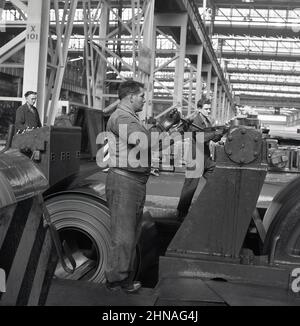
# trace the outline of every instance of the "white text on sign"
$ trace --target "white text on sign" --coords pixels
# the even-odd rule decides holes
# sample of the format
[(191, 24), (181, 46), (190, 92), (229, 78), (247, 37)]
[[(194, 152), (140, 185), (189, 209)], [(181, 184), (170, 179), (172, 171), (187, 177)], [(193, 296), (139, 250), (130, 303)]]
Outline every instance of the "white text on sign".
[(291, 274), (291, 289), (293, 293), (298, 294), (300, 293), (300, 268), (297, 268), (293, 270)]
[(35, 42), (39, 41), (40, 29), (38, 24), (31, 24), (27, 26), (27, 41), (34, 42)]

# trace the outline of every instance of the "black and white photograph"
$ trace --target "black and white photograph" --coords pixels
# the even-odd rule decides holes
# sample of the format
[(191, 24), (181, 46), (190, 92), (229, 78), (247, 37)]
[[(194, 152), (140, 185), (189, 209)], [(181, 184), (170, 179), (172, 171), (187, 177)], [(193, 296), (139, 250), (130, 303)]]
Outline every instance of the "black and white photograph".
[[(300, 306), (300, 0), (0, 0), (0, 310), (7, 307), (93, 307), (92, 316), (101, 323), (113, 321), (130, 324), (147, 321), (179, 321), (184, 323), (203, 324), (206, 307)], [(70, 317), (89, 318), (89, 313), (73, 310)], [(219, 313), (210, 311), (210, 319)]]

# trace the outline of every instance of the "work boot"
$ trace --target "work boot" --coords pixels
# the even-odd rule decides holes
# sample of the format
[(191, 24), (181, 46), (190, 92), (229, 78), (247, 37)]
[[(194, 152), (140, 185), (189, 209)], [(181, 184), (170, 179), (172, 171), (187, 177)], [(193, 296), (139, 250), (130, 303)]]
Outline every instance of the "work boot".
[(127, 282), (121, 281), (117, 282), (106, 282), (105, 284), (107, 289), (111, 290), (109, 291), (114, 291), (121, 290), (127, 293), (134, 293), (138, 291), (141, 287), (141, 283), (137, 281), (131, 282), (125, 281)]
[(106, 288), (111, 291), (116, 291), (121, 289), (121, 282), (108, 282), (108, 280), (105, 284)]
[(135, 282), (126, 283), (121, 286), (121, 288), (124, 292), (129, 293), (134, 293), (138, 291), (141, 287), (141, 283), (137, 281), (133, 281)]

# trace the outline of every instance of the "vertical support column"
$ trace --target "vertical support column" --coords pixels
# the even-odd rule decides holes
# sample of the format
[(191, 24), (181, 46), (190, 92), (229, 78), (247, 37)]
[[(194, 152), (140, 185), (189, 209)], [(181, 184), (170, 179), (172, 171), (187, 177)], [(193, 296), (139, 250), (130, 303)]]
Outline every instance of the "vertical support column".
[(177, 60), (175, 73), (174, 94), (173, 100), (173, 104), (177, 106), (179, 110), (181, 109), (182, 105), (183, 96), (184, 78), (185, 59), (186, 53), (187, 31), (187, 26), (188, 18), (187, 14), (183, 14), (180, 20), (179, 24), (181, 29), (180, 32), (179, 56), (179, 60)]
[(218, 95), (218, 77), (214, 77), (213, 79), (214, 89), (212, 105), (212, 116), (215, 120), (217, 117), (217, 111)]
[(224, 109), (224, 117), (225, 121), (228, 121), (228, 110), (229, 102), (227, 99), (226, 102)]
[(45, 118), (47, 109), (45, 101), (46, 101), (46, 91), (47, 93), (46, 84), (47, 73), (48, 51), (49, 32), (50, 16), (50, 8), (51, 0), (42, 0), (42, 19), (41, 34), (40, 55), (38, 80), (37, 95), (37, 107), (41, 121), (42, 125), (46, 122)]
[(87, 96), (87, 102), (89, 107), (94, 107), (94, 96), (95, 92), (94, 87), (94, 53), (91, 42), (90, 38), (92, 37), (92, 25), (90, 7), (90, 1), (83, 1), (83, 9), (84, 31), (84, 52), (86, 71)]
[(226, 118), (226, 106), (227, 104), (226, 93), (224, 93), (223, 98), (222, 114), (222, 123), (225, 123), (227, 121)]
[(175, 79), (173, 97), (173, 106), (176, 106), (180, 112), (182, 107), (183, 97), (184, 75), (184, 71), (186, 51), (187, 33), (188, 13), (183, 13), (181, 14), (159, 14), (155, 15), (155, 23), (156, 27), (164, 26), (167, 27), (180, 27), (180, 41), (177, 47), (177, 54), (176, 52), (177, 58), (175, 72)]
[(234, 104), (231, 104), (230, 102), (230, 112), (229, 119), (233, 118), (235, 114), (235, 108)]
[(139, 36), (139, 21), (137, 17), (136, 16), (135, 8), (138, 8), (139, 6), (139, 0), (131, 0), (131, 4), (132, 20), (132, 24), (131, 33), (133, 41), (132, 54), (132, 70), (134, 78), (136, 78), (137, 62), (137, 56), (135, 44), (136, 41), (138, 36)]
[(202, 95), (202, 88), (203, 84), (202, 79), (202, 74), (203, 56), (203, 49), (204, 49), (203, 45), (200, 45), (199, 48), (199, 52), (197, 57), (198, 57), (197, 61), (197, 65), (196, 82), (196, 96), (195, 98), (196, 106)]
[(207, 82), (206, 89), (207, 97), (210, 97), (211, 90), (212, 78), (212, 64), (208, 64), (207, 66), (206, 64), (207, 71), (207, 75), (206, 84)]
[(2, 33), (6, 32), (6, 29), (5, 25), (2, 20), (2, 16), (5, 5), (6, 0), (5, 2), (5, 0), (0, 0), (0, 33)]
[(37, 91), (38, 97), (37, 107), (40, 114), (41, 120), (43, 120), (44, 114), (45, 83), (46, 71), (48, 40), (49, 20), (50, 0), (41, 1), (39, 0), (28, 0), (28, 12), (26, 36), (26, 40), (24, 60), (23, 94), (24, 95), (28, 90)]
[(209, 31), (209, 37), (212, 38), (214, 31), (214, 26), (216, 13), (216, 9), (215, 5), (213, 5), (212, 9), (211, 22), (210, 20)]
[(226, 98), (226, 94), (227, 93), (223, 92), (222, 104), (221, 111), (221, 124), (223, 124), (227, 121), (224, 113), (225, 112)]
[(206, 16), (207, 4), (207, 0), (203, 0), (203, 18), (202, 18), (203, 20), (204, 26), (206, 22)]
[(223, 92), (222, 85), (218, 87), (219, 91), (218, 96), (217, 113), (216, 117), (218, 124), (220, 124), (222, 119), (222, 96)]
[(186, 52), (187, 55), (193, 55), (197, 56), (197, 65), (196, 72), (193, 72), (193, 78), (196, 78), (196, 89), (193, 85), (192, 88), (195, 92), (195, 105), (199, 101), (202, 95), (202, 90), (203, 82), (202, 78), (203, 58), (203, 45), (187, 45)]
[(21, 98), (22, 96), (22, 78), (18, 78), (17, 81), (17, 97)]
[(156, 27), (154, 21), (154, 16), (155, 0), (149, 0), (147, 5), (145, 9), (143, 31), (143, 46), (145, 50), (149, 53), (150, 57), (149, 77), (144, 79), (146, 90), (146, 103), (144, 107), (144, 110), (142, 114), (142, 119), (147, 119), (153, 115), (153, 90), (154, 78), (155, 60), (156, 38)]
[(226, 120), (230, 120), (231, 118), (231, 113), (230, 115), (231, 108), (231, 104), (232, 103), (228, 102), (226, 113)]
[(63, 44), (60, 55), (61, 57), (59, 61), (59, 66), (56, 73), (54, 86), (53, 89), (51, 103), (49, 110), (49, 115), (47, 121), (47, 125), (49, 126), (53, 125), (55, 120), (60, 93), (67, 59), (70, 38), (72, 33), (75, 14), (78, 2), (78, 0), (74, 0), (70, 3), (70, 7), (68, 11), (68, 19), (67, 23), (64, 37)]
[(38, 0), (28, 0), (28, 16), (27, 21), (26, 40), (24, 62), (23, 92), (23, 95), (29, 90), (37, 91), (38, 83), (38, 68), (40, 56), (41, 30), (42, 8), (42, 1)]
[[(105, 83), (107, 67), (107, 63), (103, 58), (99, 56), (99, 63), (98, 68), (96, 74), (95, 100), (94, 107), (103, 110), (105, 107), (105, 99), (103, 95), (105, 94)], [(100, 26), (99, 30), (99, 34), (101, 50), (100, 51), (105, 55), (104, 49), (106, 44), (106, 40), (108, 30), (109, 18), (109, 8), (107, 2), (103, 2), (102, 5), (99, 26)]]
[(189, 87), (188, 104), (188, 117), (191, 113), (192, 105), (193, 87), (193, 84), (194, 74), (192, 66), (191, 68), (190, 66), (189, 83)]

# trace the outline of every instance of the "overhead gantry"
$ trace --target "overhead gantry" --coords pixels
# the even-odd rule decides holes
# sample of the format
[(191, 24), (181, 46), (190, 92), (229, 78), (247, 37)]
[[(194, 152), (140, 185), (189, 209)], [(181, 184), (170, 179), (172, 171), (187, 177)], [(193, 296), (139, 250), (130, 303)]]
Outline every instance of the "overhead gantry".
[[(299, 109), (299, 87), (300, 83), (299, 76), (300, 67), (298, 59), (300, 53), (299, 42), (300, 21), (299, 16), (299, 2), (278, 0), (269, 1), (263, 0), (250, 1), (236, 0), (231, 1), (217, 0), (196, 0), (199, 5), (206, 3), (205, 14), (206, 18), (205, 23), (212, 36), (212, 42), (217, 55), (224, 65), (229, 77), (233, 92), (236, 96), (235, 100), (238, 105), (255, 107), (263, 115), (268, 109), (270, 115), (275, 113), (274, 108)], [(298, 121), (296, 109), (296, 114), (290, 112), (287, 118), (287, 127), (291, 126), (290, 121)]]
[(213, 23), (213, 30), (215, 34), (232, 34), (232, 28), (235, 28), (235, 34), (241, 35), (258, 36), (273, 37), (280, 36), (290, 38), (294, 38), (299, 31), (299, 1), (284, 1), (280, 0), (274, 1), (259, 0), (254, 2), (237, 0), (232, 1), (220, 0), (210, 0), (210, 10)]
[[(144, 82), (147, 86), (147, 101), (142, 118), (154, 117), (162, 111), (177, 107), (185, 113), (192, 112), (202, 93), (213, 94), (213, 116), (221, 123), (231, 118), (234, 114), (234, 105), (231, 93), (231, 88), (227, 77), (220, 65), (195, 1), (182, 0), (168, 1), (152, 0), (110, 1), (104, 0), (98, 1), (86, 0), (82, 1), (30, 0), (26, 4), (18, 0), (3, 3), (3, 13), (5, 17), (5, 35), (11, 39), (3, 43), (0, 49), (0, 69), (6, 73), (16, 72), (23, 82), (22, 90), (12, 98), (20, 100), (27, 89), (38, 90), (38, 110), (49, 126), (54, 123), (62, 88), (79, 94), (80, 102), (87, 107), (108, 112), (116, 106), (118, 102), (116, 91), (118, 84), (128, 76)], [(82, 72), (72, 68), (72, 62), (83, 59)], [(17, 13), (14, 17), (8, 16), (9, 8)], [(23, 51), (24, 60), (20, 59)], [(20, 53), (18, 60), (14, 58)]]

